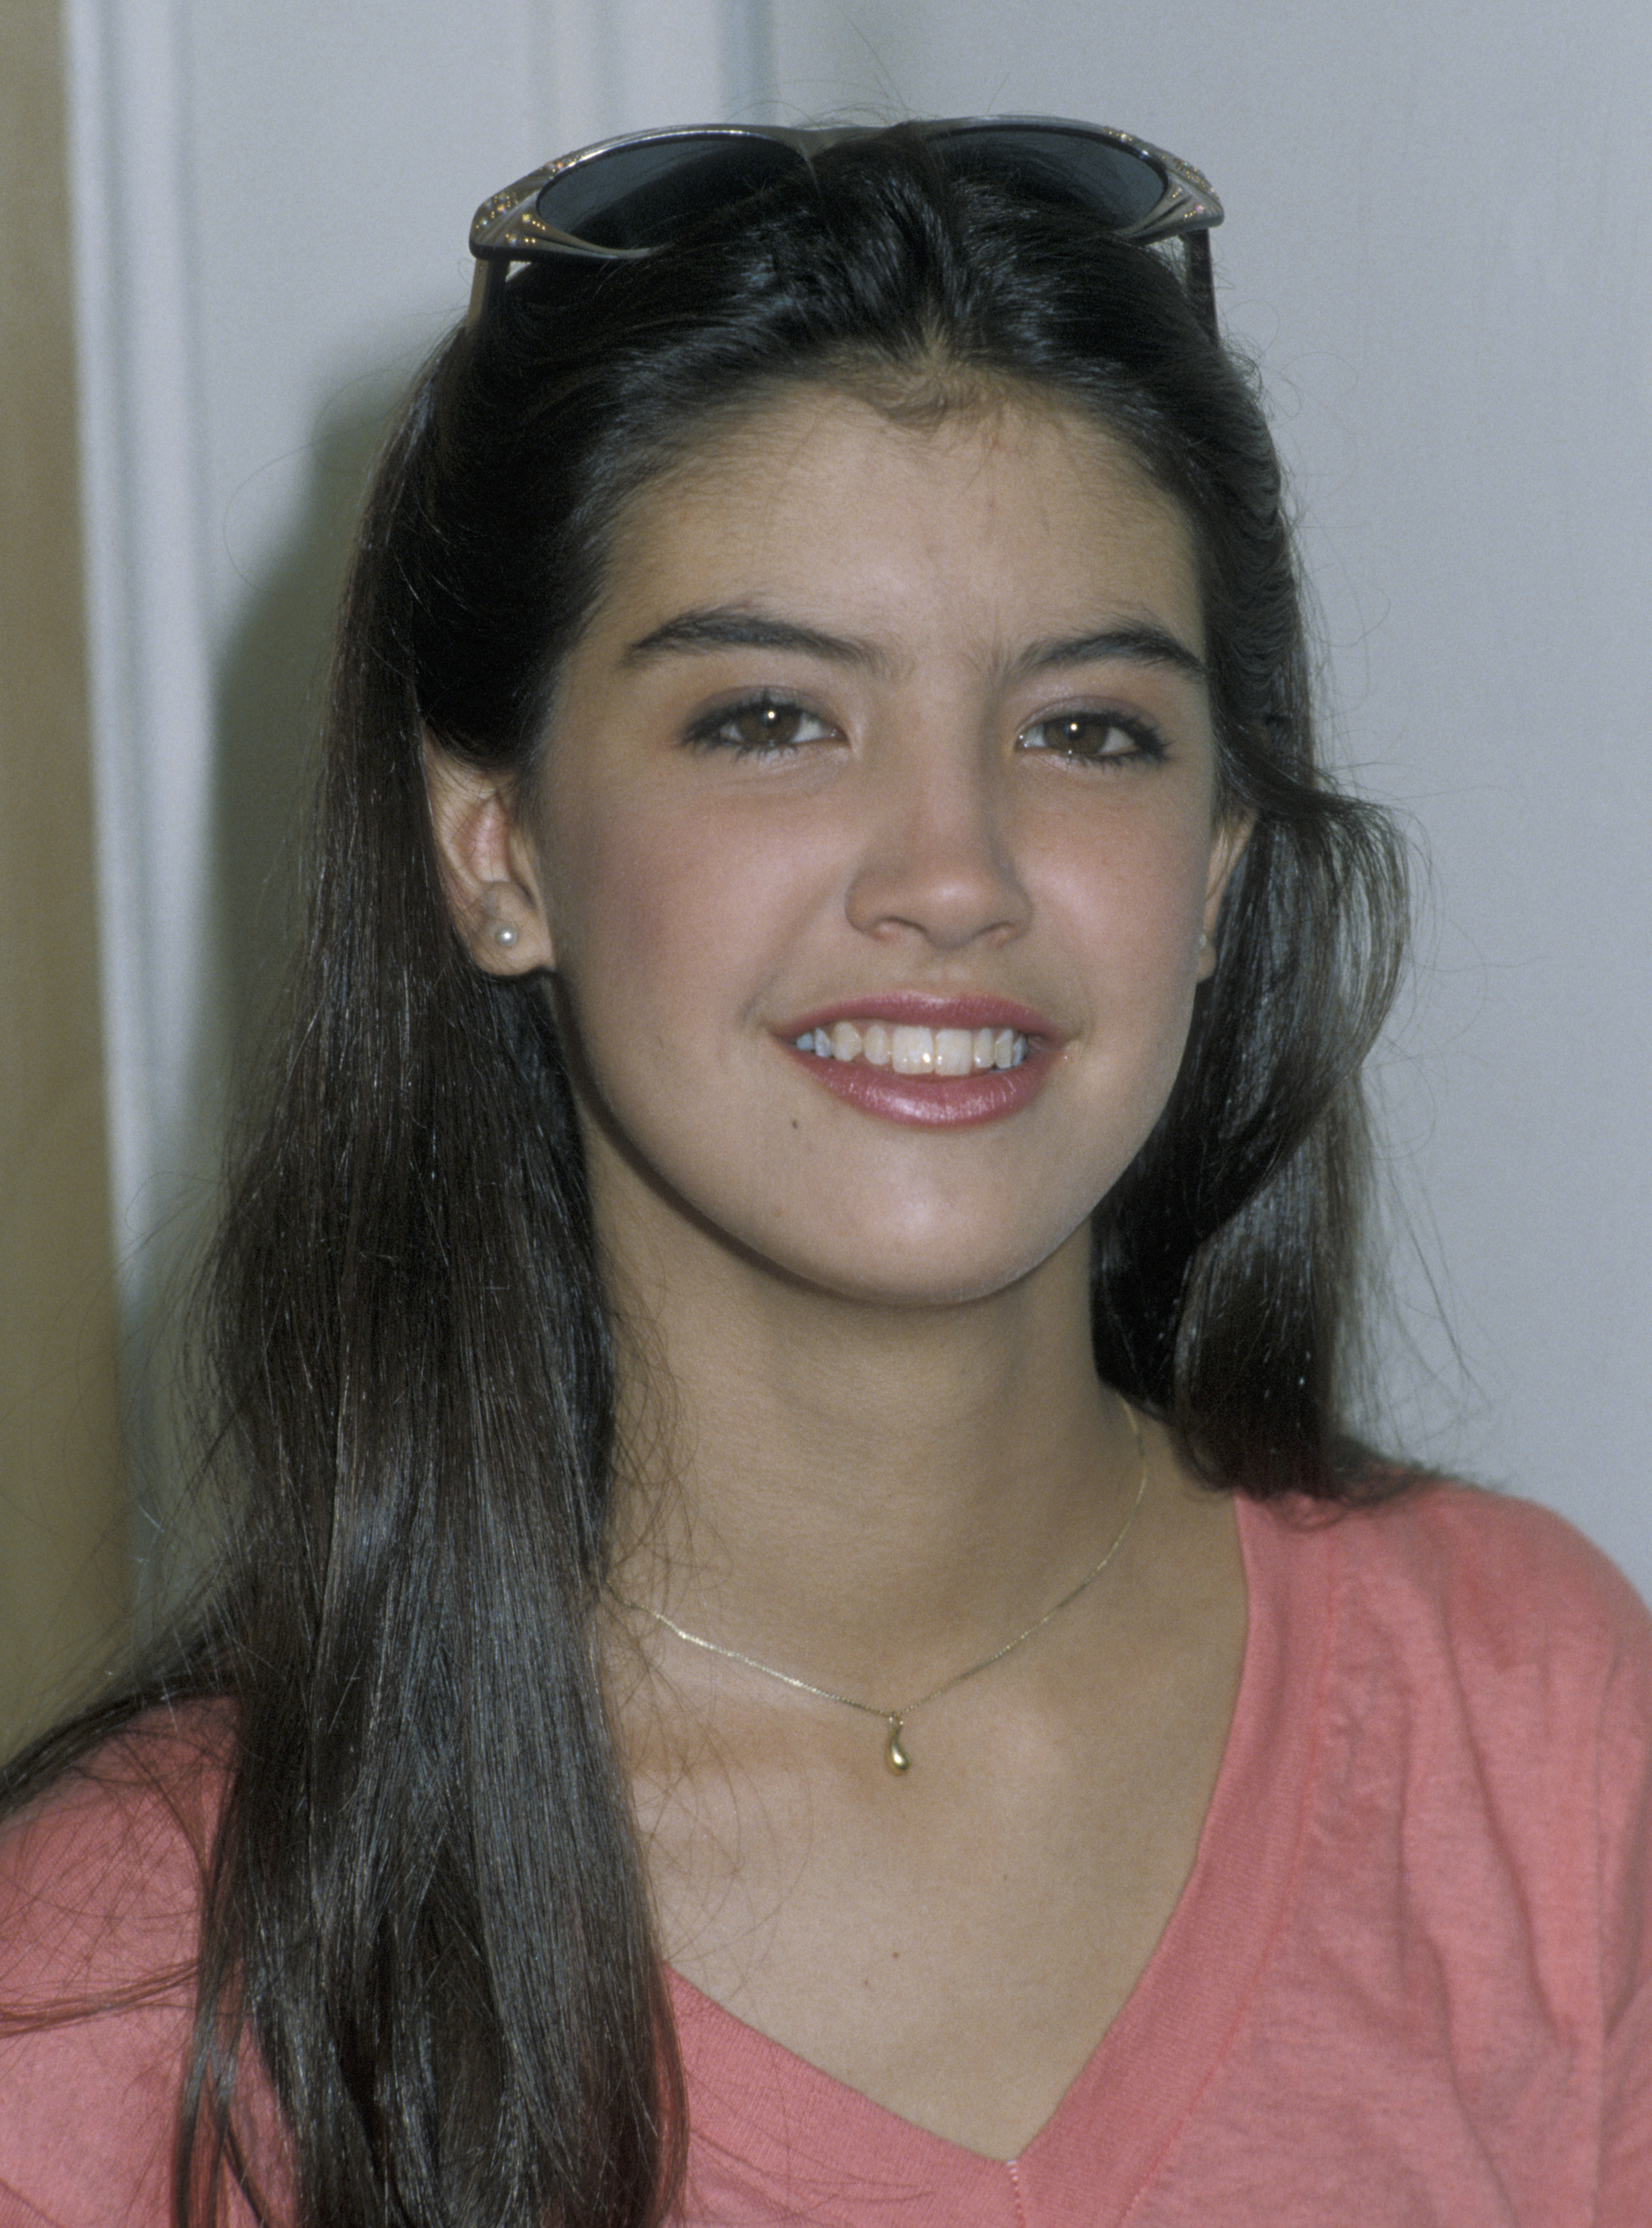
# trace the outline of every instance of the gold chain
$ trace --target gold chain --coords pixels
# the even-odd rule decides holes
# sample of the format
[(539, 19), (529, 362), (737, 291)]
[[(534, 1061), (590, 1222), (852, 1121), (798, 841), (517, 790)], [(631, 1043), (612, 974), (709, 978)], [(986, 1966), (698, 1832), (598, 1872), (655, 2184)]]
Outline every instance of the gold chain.
[(1148, 1463), (1144, 1438), (1134, 1411), (1119, 1396), (1135, 1440), (1139, 1463), (1139, 1485), (1131, 1506), (1104, 1554), (1076, 1585), (1039, 1617), (985, 1657), (951, 1676), (925, 1693), (895, 1708), (872, 1705), (819, 1686), (682, 1628), (660, 1610), (647, 1606), (646, 1613), (682, 1642), (757, 1672), (797, 1692), (884, 1720), (889, 1727), (884, 1759), (893, 1773), (905, 1774), (911, 1761), (901, 1740), (905, 1720), (921, 1708), (1005, 1659), (1044, 1628), (1082, 1595), (1109, 1565), (1131, 1529), (1145, 1498), (1148, 1480)]

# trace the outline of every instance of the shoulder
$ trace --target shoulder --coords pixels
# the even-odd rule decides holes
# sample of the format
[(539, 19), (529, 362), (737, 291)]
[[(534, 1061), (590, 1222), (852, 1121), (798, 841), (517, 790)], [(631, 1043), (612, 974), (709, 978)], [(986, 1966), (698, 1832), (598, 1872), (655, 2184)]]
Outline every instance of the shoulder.
[(1484, 1813), (1504, 1853), (1521, 1850), (1528, 1873), (1575, 1870), (1577, 1904), (1601, 1902), (1592, 1925), (1623, 1929), (1622, 1953), (1636, 1963), (1652, 1949), (1652, 1616), (1617, 1567), (1560, 1516), (1528, 1502), (1474, 1488), (1429, 1480), (1378, 1507), (1337, 1514), (1263, 1509), (1246, 1520), (1254, 1554), (1282, 1600), (1317, 1604), (1326, 1642), (1324, 1721), (1343, 1789), (1381, 1781), (1412, 1818), (1437, 1816), (1441, 1842), (1462, 1839), (1470, 1816)]
[(200, 1892), (228, 1772), (231, 1733), (224, 1713), (207, 1705), (175, 1713), (154, 1713), (111, 1737), (0, 1826), (0, 2003), (10, 2013), (21, 1997), (52, 2001), (84, 1983), (99, 1988), (131, 1986), (169, 1962), (193, 1959)]
[(1450, 1482), (1423, 1481), (1387, 1503), (1345, 1512), (1262, 1508), (1244, 1517), (1247, 1555), (1262, 1579), (1252, 1598), (1297, 1635), (1320, 1633), (1326, 1727), (1355, 1777), (1387, 1767), (1407, 1778), (1409, 1803), (1483, 1802), (1500, 1813), (1541, 1821), (1552, 1848), (1553, 1823), (1566, 1818), (1579, 1855), (1592, 1842), (1596, 1864), (1642, 1904), (1652, 1866), (1652, 1617), (1622, 1573), (1560, 1516), (1528, 1501)]
[(1598, 1687), (1617, 1676), (1652, 1679), (1652, 1616), (1616, 1565), (1562, 1517), (1530, 1501), (1447, 1481), (1422, 1478), (1398, 1496), (1372, 1507), (1330, 1511), (1298, 1505), (1252, 1510), (1247, 1522), (1260, 1555), (1292, 1559), (1292, 1542), (1323, 1540), (1326, 1564), (1346, 1617), (1422, 1655), (1445, 1651), (1465, 1665), (1478, 1664), (1489, 1674), (1537, 1671), (1547, 1679)]
[(1546, 1508), (1500, 1493), (1442, 1481), (1426, 1481), (1387, 1506), (1353, 1514), (1343, 1526), (1349, 1574), (1374, 1604), (1447, 1635), (1460, 1658), (1483, 1662), (1489, 1672), (1540, 1669), (1548, 1681), (1576, 1680), (1593, 1687), (1618, 1675), (1652, 1676), (1652, 1617), (1621, 1572), (1567, 1521)]
[(228, 1770), (229, 1730), (221, 1712), (199, 1707), (176, 1716), (156, 1713), (109, 1739), (0, 1828), (0, 2219), (157, 2222), (169, 2218), (169, 2174), (182, 2076), (192, 2030), (201, 1892)]

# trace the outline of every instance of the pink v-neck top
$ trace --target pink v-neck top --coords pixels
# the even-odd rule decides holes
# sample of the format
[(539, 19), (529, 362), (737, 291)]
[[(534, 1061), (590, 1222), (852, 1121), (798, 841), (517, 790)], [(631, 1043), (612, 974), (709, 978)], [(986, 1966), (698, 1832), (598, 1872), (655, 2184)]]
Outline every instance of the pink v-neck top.
[[(1251, 1616), (1237, 1712), (1192, 1873), (1164, 1935), (1131, 1998), (1046, 2126), (1014, 2161), (989, 2161), (915, 2128), (792, 2055), (673, 1977), (692, 2124), (681, 2228), (1645, 2228), (1652, 2220), (1652, 1621), (1618, 1575), (1558, 1519), (1521, 1504), (1449, 1487), (1330, 1524), (1239, 1504)], [(90, 2016), (0, 2030), (0, 2228), (161, 2228), (188, 2008), (198, 1847), (216, 1791), (200, 1739), (177, 1742), (179, 1787), (72, 1782), (0, 1841), (0, 2010), (77, 2002)], [(253, 2110), (253, 2158), (280, 2218), (281, 2146), (266, 2108)], [(125, 1983), (175, 1962), (180, 1984), (140, 2002), (111, 2001)]]
[(787, 2221), (859, 2228), (1339, 2228), (1352, 2223), (1464, 2228), (1652, 2224), (1652, 1848), (1649, 1848), (1652, 1646), (1646, 1612), (1616, 1573), (1553, 1516), (1518, 1503), (1447, 1489), (1384, 1513), (1304, 1529), (1253, 1503), (1239, 1503), (1251, 1617), (1236, 1715), (1190, 1879), (1140, 1982), (1048, 2123), (1014, 2161), (988, 2161), (903, 2122), (759, 2035), (680, 1980), (673, 1982), (694, 2118), (686, 2218), (695, 2228), (766, 2228)]

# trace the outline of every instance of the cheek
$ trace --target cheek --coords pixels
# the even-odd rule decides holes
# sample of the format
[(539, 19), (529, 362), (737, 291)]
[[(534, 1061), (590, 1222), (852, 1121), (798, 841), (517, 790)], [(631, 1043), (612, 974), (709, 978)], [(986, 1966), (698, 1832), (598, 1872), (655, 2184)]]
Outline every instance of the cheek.
[(610, 1041), (617, 1029), (630, 1036), (695, 1035), (712, 1016), (737, 1024), (758, 995), (778, 932), (797, 903), (795, 863), (679, 813), (654, 815), (633, 800), (626, 810), (573, 812), (564, 820), (550, 899), (558, 975), (587, 1042)]
[(1128, 840), (1069, 851), (1055, 892), (1067, 928), (1063, 942), (1084, 977), (1089, 1039), (1083, 1063), (1099, 1135), (1113, 1128), (1139, 1142), (1160, 1111), (1181, 1065), (1193, 1012), (1198, 971), (1198, 948), (1210, 858), (1209, 836), (1201, 823), (1145, 818), (1131, 827)]
[(680, 848), (654, 840), (647, 824), (610, 824), (571, 834), (569, 861), (555, 878), (551, 903), (558, 974), (584, 1036), (655, 1027), (659, 1000), (698, 944), (692, 912), (698, 874)]
[(1212, 854), (1207, 823), (1194, 815), (1145, 816), (1100, 843), (1070, 842), (1054, 882), (1075, 943), (1086, 949), (1099, 989), (1168, 994), (1194, 973)]

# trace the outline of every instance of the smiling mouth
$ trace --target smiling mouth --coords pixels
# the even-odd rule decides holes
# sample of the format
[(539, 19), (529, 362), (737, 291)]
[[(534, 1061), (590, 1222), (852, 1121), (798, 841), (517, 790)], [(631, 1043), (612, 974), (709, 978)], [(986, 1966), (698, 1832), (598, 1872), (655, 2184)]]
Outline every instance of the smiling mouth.
[(886, 1068), (903, 1077), (958, 1078), (1019, 1067), (1029, 1055), (1028, 1036), (1006, 1027), (971, 1029), (841, 1020), (831, 1027), (805, 1031), (794, 1040), (796, 1051), (824, 1060)]

